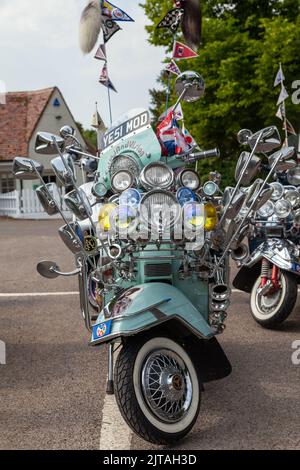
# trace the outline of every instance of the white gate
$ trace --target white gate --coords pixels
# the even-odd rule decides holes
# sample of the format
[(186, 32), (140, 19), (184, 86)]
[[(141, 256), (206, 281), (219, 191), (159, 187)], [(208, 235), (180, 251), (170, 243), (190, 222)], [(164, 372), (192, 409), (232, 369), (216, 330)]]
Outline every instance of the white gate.
[(17, 190), (13, 192), (2, 194), (0, 192), (0, 216), (3, 216), (16, 217), (19, 215), (20, 201), (20, 195)]
[[(15, 218), (34, 219), (39, 219), (50, 218), (50, 217), (46, 214), (39, 201), (34, 190), (30, 189), (26, 189), (20, 192), (16, 191), (4, 194), (0, 194), (0, 216), (7, 216)], [(63, 200), (61, 209), (62, 209), (66, 217), (72, 217)], [(62, 199), (65, 194), (65, 190), (63, 187), (61, 191)], [(60, 218), (59, 213), (57, 216), (51, 217), (52, 218)]]

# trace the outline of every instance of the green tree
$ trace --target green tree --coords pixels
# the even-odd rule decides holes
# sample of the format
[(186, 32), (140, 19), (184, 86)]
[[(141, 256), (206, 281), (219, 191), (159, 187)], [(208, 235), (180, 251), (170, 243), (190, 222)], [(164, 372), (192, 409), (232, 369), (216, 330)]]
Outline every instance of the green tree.
[[(233, 172), (240, 149), (235, 137), (239, 129), (248, 128), (255, 130), (267, 125), (274, 124), (281, 128), (283, 123), (275, 116), (277, 109), (276, 105), (280, 87), (274, 88), (273, 83), (281, 61), (284, 70), (288, 92), (292, 94), (291, 85), (294, 80), (300, 79), (300, 62), (299, 58), (300, 42), (300, 9), (298, 0), (254, 0), (224, 1), (208, 0), (203, 1), (203, 38), (197, 59), (179, 61), (179, 65), (182, 71), (190, 69), (197, 71), (204, 77), (206, 84), (206, 96), (194, 105), (184, 104), (185, 121), (187, 126), (202, 148), (220, 147), (222, 158), (218, 161), (214, 160), (201, 163), (200, 170), (203, 176), (213, 169), (221, 171), (223, 178), (223, 184), (233, 184)], [(173, 2), (168, 0), (146, 0), (143, 6), (151, 24), (146, 27), (149, 34), (149, 41), (154, 45), (162, 45), (166, 47), (166, 56), (170, 57), (172, 48), (172, 34), (166, 30), (157, 30), (155, 26), (161, 18), (172, 6)], [(162, 73), (158, 80), (160, 87), (150, 91), (152, 102), (152, 112), (156, 119), (164, 109), (165, 95), (167, 84), (167, 77)], [(300, 107), (287, 100), (287, 116), (298, 131), (300, 121)], [(176, 99), (173, 93), (172, 100)]]
[(80, 131), (86, 142), (91, 148), (96, 150), (97, 148), (97, 134), (95, 130), (91, 129), (84, 129), (81, 123), (78, 122), (76, 123)]

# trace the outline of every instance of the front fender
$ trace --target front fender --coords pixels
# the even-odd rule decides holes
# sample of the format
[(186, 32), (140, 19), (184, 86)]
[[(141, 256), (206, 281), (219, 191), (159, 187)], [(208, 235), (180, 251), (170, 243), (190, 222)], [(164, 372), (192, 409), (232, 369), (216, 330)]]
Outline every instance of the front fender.
[(297, 260), (293, 255), (294, 245), (291, 241), (282, 239), (270, 239), (265, 241), (253, 252), (248, 260), (236, 276), (233, 282), (233, 286), (238, 289), (245, 292), (250, 293), (256, 280), (260, 274), (262, 259), (266, 259), (279, 268), (284, 271), (291, 272), (298, 275), (300, 274), (300, 266)]
[(210, 326), (204, 318), (204, 312), (198, 311), (190, 301), (180, 290), (173, 286), (168, 284), (155, 282), (139, 285), (126, 290), (122, 295), (113, 300), (98, 317), (97, 324), (93, 327), (93, 331), (91, 344), (96, 345), (120, 337), (132, 336), (155, 327), (159, 325), (175, 319), (196, 336), (200, 338), (209, 339), (215, 335)]
[(268, 260), (282, 270), (292, 272), (298, 272), (294, 265), (298, 263), (293, 253), (295, 247), (294, 243), (288, 240), (282, 239), (268, 239), (253, 252), (249, 261), (244, 265), (250, 268), (252, 267), (264, 258)]

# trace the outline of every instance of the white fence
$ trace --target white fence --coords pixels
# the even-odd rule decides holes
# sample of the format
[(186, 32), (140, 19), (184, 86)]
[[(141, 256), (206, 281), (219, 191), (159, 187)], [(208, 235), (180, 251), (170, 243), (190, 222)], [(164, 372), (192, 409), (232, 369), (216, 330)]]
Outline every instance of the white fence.
[[(34, 190), (30, 189), (26, 189), (20, 192), (16, 191), (10, 193), (2, 194), (0, 192), (0, 216), (7, 216), (15, 218), (34, 219), (42, 219), (50, 217), (46, 214), (39, 201)], [(61, 209), (67, 217), (71, 217), (71, 214), (63, 201)], [(66, 191), (62, 189), (61, 193), (63, 197)], [(59, 218), (57, 216), (52, 217), (53, 218)]]

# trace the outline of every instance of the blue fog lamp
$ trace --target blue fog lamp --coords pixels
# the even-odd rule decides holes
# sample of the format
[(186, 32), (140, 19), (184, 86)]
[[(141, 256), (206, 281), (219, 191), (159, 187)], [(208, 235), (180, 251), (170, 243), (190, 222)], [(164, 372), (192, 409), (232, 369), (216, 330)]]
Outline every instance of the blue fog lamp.
[(128, 206), (134, 208), (139, 208), (141, 200), (141, 195), (138, 190), (134, 189), (131, 188), (123, 192), (120, 197), (119, 202), (120, 200), (120, 205), (124, 206)]
[(186, 203), (193, 202), (197, 201), (197, 197), (196, 195), (191, 189), (187, 188), (180, 188), (177, 192), (177, 200), (181, 206), (184, 206)]

